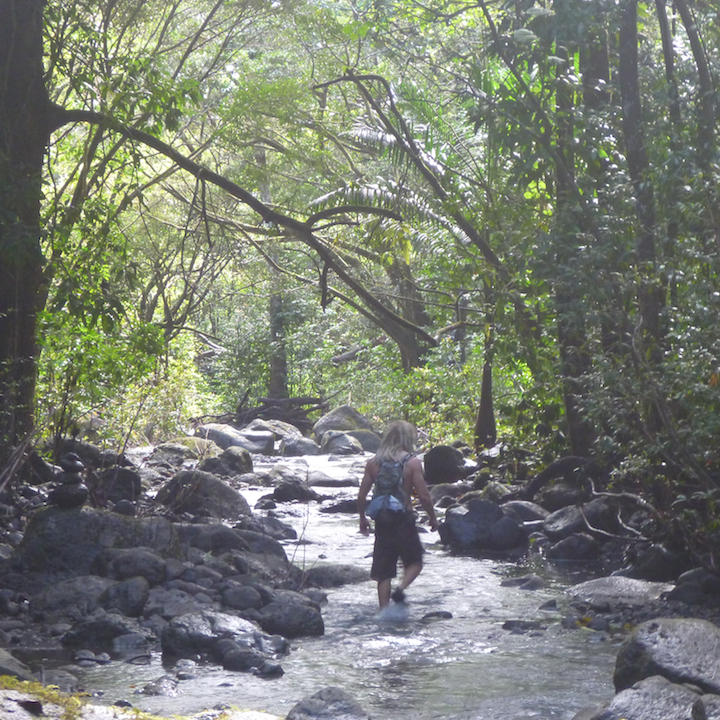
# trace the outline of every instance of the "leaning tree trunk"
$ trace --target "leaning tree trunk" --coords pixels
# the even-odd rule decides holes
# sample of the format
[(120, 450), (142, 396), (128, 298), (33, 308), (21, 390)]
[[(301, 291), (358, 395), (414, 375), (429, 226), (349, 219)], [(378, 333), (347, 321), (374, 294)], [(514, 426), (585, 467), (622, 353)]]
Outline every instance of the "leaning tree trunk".
[(40, 245), (41, 178), (48, 133), (47, 111), (49, 106), (43, 79), (42, 0), (0, 0), (0, 467), (5, 463), (12, 449), (33, 428), (33, 407), (37, 365), (36, 325), (43, 280), (43, 258)]

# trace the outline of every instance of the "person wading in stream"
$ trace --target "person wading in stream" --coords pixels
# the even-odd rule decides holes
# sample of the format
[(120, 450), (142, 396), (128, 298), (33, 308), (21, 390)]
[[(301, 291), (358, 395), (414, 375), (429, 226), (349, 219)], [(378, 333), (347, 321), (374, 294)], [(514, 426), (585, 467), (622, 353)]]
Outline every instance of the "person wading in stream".
[[(392, 594), (393, 602), (404, 602), (404, 590), (415, 580), (422, 570), (424, 551), (417, 531), (411, 498), (414, 491), (423, 509), (428, 513), (431, 530), (437, 530), (438, 524), (431, 497), (426, 484), (421, 461), (413, 454), (418, 432), (413, 425), (404, 421), (397, 421), (389, 425), (376, 455), (367, 462), (358, 495), (359, 528), (362, 535), (369, 535), (370, 526), (367, 514), (375, 520), (375, 537), (371, 578), (377, 581), (379, 605), (381, 610), (389, 605), (391, 597), (391, 582), (397, 575), (398, 558), (403, 562), (404, 571), (401, 580)], [(369, 505), (366, 498), (372, 487), (375, 486), (373, 497)]]

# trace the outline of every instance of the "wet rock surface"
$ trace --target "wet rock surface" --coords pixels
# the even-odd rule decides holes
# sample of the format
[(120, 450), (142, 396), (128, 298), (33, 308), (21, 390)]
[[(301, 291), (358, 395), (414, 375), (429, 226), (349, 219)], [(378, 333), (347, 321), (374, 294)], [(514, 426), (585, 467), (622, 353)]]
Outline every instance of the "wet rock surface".
[[(310, 472), (306, 463), (281, 460), (269, 472), (252, 472), (252, 453), (227, 428), (207, 430), (203, 437), (187, 438), (152, 449), (111, 456), (76, 443), (65, 468), (42, 467), (44, 482), (18, 488), (16, 504), (6, 514), (0, 565), (0, 644), (6, 648), (7, 672), (22, 678), (33, 675), (7, 651), (52, 652), (64, 649), (87, 654), (76, 660), (92, 663), (118, 657), (133, 661), (160, 650), (173, 670), (146, 692), (169, 694), (186, 671), (183, 662), (211, 662), (229, 670), (271, 680), (280, 676), (293, 639), (323, 636), (324, 589), (367, 580), (367, 570), (340, 564), (301, 569), (289, 560), (285, 544), (297, 541), (297, 532), (272, 514), (275, 506), (323, 502), (322, 487), (354, 487)], [(719, 619), (718, 577), (696, 568), (685, 573), (682, 559), (661, 547), (642, 548), (633, 567), (624, 567), (624, 554), (607, 538), (618, 534), (617, 509), (611, 502), (583, 499), (570, 510), (519, 499), (486, 474), (480, 479), (463, 476), (461, 480), (433, 486), (435, 504), (447, 508), (442, 536), (449, 549), (483, 557), (541, 556), (549, 562), (592, 562), (599, 573), (621, 570), (624, 574), (594, 579), (573, 587), (557, 617), (564, 631), (591, 630), (600, 638), (619, 636), (638, 626), (619, 653), (616, 674), (617, 696), (603, 708), (577, 718), (651, 717), (662, 720), (673, 707), (689, 708), (693, 718), (714, 717), (718, 703), (717, 671), (710, 650)], [(316, 717), (367, 717), (364, 711), (338, 689), (327, 688), (293, 710), (295, 718)], [(275, 452), (300, 439), (289, 428), (257, 426), (244, 435), (266, 444), (252, 447)], [(321, 437), (340, 437), (335, 432), (373, 433), (347, 411), (337, 421), (318, 428)], [(503, 632), (516, 635), (545, 633), (548, 624), (509, 618)], [(88, 495), (82, 503), (58, 502), (53, 489), (87, 483)], [(543, 578), (527, 573), (512, 584), (528, 594), (544, 586)], [(73, 690), (72, 673), (58, 668), (45, 678)], [(268, 489), (253, 509), (242, 494), (247, 487)], [(327, 512), (355, 513), (354, 499), (324, 507)], [(631, 714), (644, 704), (656, 715)], [(225, 449), (211, 441), (220, 432)]]

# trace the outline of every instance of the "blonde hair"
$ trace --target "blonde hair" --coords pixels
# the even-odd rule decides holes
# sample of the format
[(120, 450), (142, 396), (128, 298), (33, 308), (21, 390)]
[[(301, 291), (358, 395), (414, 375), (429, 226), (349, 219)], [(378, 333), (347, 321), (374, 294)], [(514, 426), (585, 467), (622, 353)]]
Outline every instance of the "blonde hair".
[(377, 452), (376, 457), (380, 460), (393, 460), (397, 454), (403, 451), (408, 453), (412, 453), (417, 439), (417, 431), (414, 425), (406, 421), (397, 421), (390, 424), (387, 428)]

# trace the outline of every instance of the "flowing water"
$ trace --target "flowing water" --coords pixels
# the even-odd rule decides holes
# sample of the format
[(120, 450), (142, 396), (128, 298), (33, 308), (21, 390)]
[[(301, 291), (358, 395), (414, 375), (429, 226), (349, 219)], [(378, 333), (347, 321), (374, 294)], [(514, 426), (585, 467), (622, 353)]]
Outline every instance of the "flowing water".
[[(613, 697), (612, 675), (617, 646), (614, 640), (588, 630), (566, 630), (560, 625), (566, 586), (580, 580), (567, 571), (547, 567), (538, 560), (515, 563), (454, 556), (439, 544), (437, 532), (422, 535), (427, 551), (425, 569), (409, 590), (406, 617), (379, 619), (375, 583), (368, 582), (330, 590), (324, 611), (325, 633), (323, 637), (294, 640), (291, 653), (280, 661), (285, 672), (281, 678), (264, 680), (249, 674), (227, 672), (216, 666), (195, 667), (191, 678), (180, 682), (176, 695), (164, 697), (136, 694), (141, 687), (167, 673), (158, 654), (142, 667), (119, 662), (83, 670), (82, 682), (87, 689), (101, 692), (100, 702), (130, 701), (134, 707), (161, 715), (190, 714), (223, 704), (285, 716), (297, 701), (330, 685), (342, 688), (374, 717), (392, 720), (503, 720), (533, 718), (570, 720), (578, 710)], [(297, 530), (300, 540), (285, 549), (295, 565), (308, 567), (324, 562), (353, 564), (369, 568), (373, 540), (358, 534), (356, 516), (320, 513), (317, 505), (291, 505), (277, 511), (278, 516)], [(307, 458), (311, 465), (334, 477), (360, 477), (365, 459)], [(543, 575), (547, 586), (534, 592), (501, 585), (503, 579), (532, 572)], [(514, 633), (501, 627), (512, 620), (538, 621), (540, 629)], [(339, 498), (355, 497), (355, 488), (327, 490)], [(242, 491), (252, 505), (267, 489)], [(556, 600), (559, 610), (542, 610), (541, 605)], [(424, 618), (430, 613), (451, 613), (452, 618)], [(273, 460), (255, 461), (256, 471), (264, 469)]]

